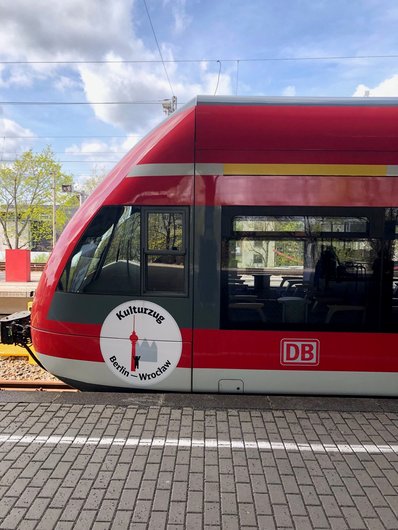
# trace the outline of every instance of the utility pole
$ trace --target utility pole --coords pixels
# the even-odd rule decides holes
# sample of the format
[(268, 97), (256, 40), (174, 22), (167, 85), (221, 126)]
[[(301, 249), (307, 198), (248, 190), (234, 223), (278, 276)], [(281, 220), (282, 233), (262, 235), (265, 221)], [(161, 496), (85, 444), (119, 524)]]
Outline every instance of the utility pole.
[(53, 248), (54, 248), (56, 241), (56, 178), (55, 171), (52, 172), (53, 182), (53, 201), (52, 222), (53, 242)]

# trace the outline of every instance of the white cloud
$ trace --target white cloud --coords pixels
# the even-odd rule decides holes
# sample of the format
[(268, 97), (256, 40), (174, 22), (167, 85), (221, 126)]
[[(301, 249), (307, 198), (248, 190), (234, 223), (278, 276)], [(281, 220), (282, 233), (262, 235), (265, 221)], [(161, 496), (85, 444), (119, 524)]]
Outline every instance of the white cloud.
[(289, 85), (282, 91), (282, 95), (292, 97), (296, 95), (296, 90), (295, 86), (291, 85)]
[(358, 85), (353, 95), (355, 97), (367, 96), (374, 97), (398, 97), (398, 73), (387, 79), (386, 79), (376, 86), (372, 88), (367, 86), (363, 84)]
[[(7, 87), (18, 86), (22, 87), (31, 86), (34, 82), (54, 77), (57, 89), (65, 85), (65, 74), (62, 81), (57, 79), (60, 66), (55, 64), (35, 64), (35, 61), (63, 61), (100, 60), (113, 49), (130, 58), (134, 58), (134, 49), (140, 56), (143, 47), (139, 40), (133, 36), (131, 11), (134, 0), (86, 0), (82, 2), (78, 0), (52, 0), (37, 0), (31, 3), (24, 0), (15, 0), (1, 3), (0, 58), (9, 61), (31, 61), (30, 65), (10, 65), (0, 68), (0, 86)], [(132, 51), (131, 40), (125, 36), (130, 35), (134, 44)], [(65, 64), (60, 67), (66, 69)]]
[(81, 89), (81, 83), (77, 80), (71, 77), (63, 76), (65, 75), (59, 75), (55, 80), (54, 84), (55, 88), (61, 92), (66, 92), (72, 90)]
[[(105, 60), (109, 61), (132, 60), (159, 60), (159, 52), (148, 50), (134, 32), (134, 0), (84, 0), (53, 1), (41, 0), (28, 3), (24, 0), (14, 0), (1, 6), (0, 56), (7, 60), (54, 61)], [(18, 67), (6, 67), (0, 77), (7, 86), (41, 81), (47, 76), (57, 90), (81, 89), (99, 120), (127, 131), (142, 134), (164, 117), (160, 101), (172, 95), (162, 63), (110, 63), (106, 64), (83, 64), (65, 65), (33, 64), (29, 67), (23, 66), (25, 74), (18, 77)], [(166, 63), (167, 72), (179, 104), (186, 102), (197, 94), (214, 94), (218, 83), (217, 94), (232, 94), (231, 73), (224, 71), (218, 75), (218, 66), (203, 65), (195, 72), (183, 73), (182, 66), (175, 63)], [(189, 24), (185, 0), (166, 1), (174, 17), (176, 30), (181, 31)], [(148, 105), (99, 105), (95, 102), (149, 101), (160, 102)], [(166, 43), (161, 43), (163, 58), (173, 59), (171, 46)]]
[[(35, 61), (69, 61), (102, 60), (115, 50), (120, 57), (132, 60), (153, 58), (145, 48), (141, 40), (134, 35), (132, 14), (133, 0), (84, 0), (69, 0), (65, 2), (61, 0), (37, 0), (33, 3), (25, 0), (14, 0), (10, 2), (3, 2), (1, 8), (0, 58), (9, 61), (30, 61), (31, 65), (9, 65), (0, 69), (0, 86), (24, 86), (45, 78), (54, 78), (57, 90), (65, 86), (68, 67), (72, 77), (76, 71), (77, 65), (35, 64)], [(62, 67), (62, 75), (58, 74)], [(99, 70), (102, 65), (96, 65)]]
[[(171, 91), (162, 65), (151, 65), (151, 68), (132, 64), (106, 64), (99, 70), (91, 65), (82, 65), (79, 69), (84, 85), (87, 100), (93, 102), (93, 107), (97, 117), (107, 123), (118, 126), (124, 130), (131, 130), (142, 135), (145, 132), (162, 118), (161, 100), (171, 97)], [(174, 92), (177, 96), (179, 104), (185, 103), (198, 94), (214, 94), (217, 87), (217, 94), (232, 94), (230, 73), (209, 72), (206, 68), (202, 68), (198, 82), (194, 83), (184, 79), (180, 79), (176, 66), (168, 63), (167, 68)], [(99, 101), (151, 101), (155, 103), (146, 105), (95, 105)]]
[(113, 48), (130, 54), (131, 50), (129, 40), (126, 36), (132, 33), (131, 12), (133, 0), (86, 0), (82, 2), (78, 0), (54, 0), (50, 2), (46, 0), (37, 0), (31, 3), (24, 0), (14, 0), (10, 2), (2, 2), (1, 11), (2, 30), (0, 34), (0, 53), (10, 59), (19, 60), (53, 60), (99, 59)]
[[(17, 153), (30, 148), (33, 142), (34, 133), (30, 130), (23, 127), (14, 121), (7, 118), (0, 118), (0, 159), (3, 160), (14, 158)], [(32, 137), (30, 138), (21, 138), (23, 137)], [(0, 108), (0, 115), (1, 113), (1, 106)]]
[[(34, 82), (34, 77), (31, 73), (26, 67), (17, 65), (8, 68), (4, 65), (0, 65), (0, 88), (17, 87), (31, 87)], [(39, 75), (34, 76), (38, 78)]]
[[(85, 172), (94, 175), (106, 175), (114, 165), (116, 160), (120, 160), (140, 139), (141, 137), (133, 134), (121, 139), (114, 139), (109, 142), (96, 139), (89, 141), (82, 142), (81, 144), (74, 144), (66, 148), (65, 151), (69, 158), (74, 157), (73, 160), (87, 162), (91, 162), (88, 167), (85, 163)], [(101, 163), (97, 162), (100, 158)], [(79, 179), (84, 181), (84, 178)]]
[(186, 0), (164, 0), (164, 6), (170, 6), (174, 21), (174, 33), (181, 33), (186, 30), (192, 21), (192, 17), (187, 14), (186, 7)]
[(135, 140), (128, 139), (124, 139), (120, 141), (112, 141), (109, 143), (97, 140), (93, 140), (84, 142), (79, 145), (78, 144), (74, 144), (66, 148), (65, 151), (68, 155), (75, 155), (83, 158), (80, 159), (95, 161), (98, 159), (98, 155), (101, 155), (101, 159), (105, 160), (108, 159), (111, 161), (115, 159), (115, 154), (119, 159), (126, 153)]

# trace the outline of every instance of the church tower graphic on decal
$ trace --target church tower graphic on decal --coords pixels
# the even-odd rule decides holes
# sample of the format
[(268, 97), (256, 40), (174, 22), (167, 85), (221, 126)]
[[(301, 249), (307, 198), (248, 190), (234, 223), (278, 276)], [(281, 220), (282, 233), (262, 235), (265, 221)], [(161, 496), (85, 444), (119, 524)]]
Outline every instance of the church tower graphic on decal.
[(141, 362), (154, 362), (154, 363), (158, 362), (158, 354), (157, 347), (155, 342), (149, 343), (147, 339), (144, 339), (141, 343), (137, 345), (137, 352), (139, 356)]

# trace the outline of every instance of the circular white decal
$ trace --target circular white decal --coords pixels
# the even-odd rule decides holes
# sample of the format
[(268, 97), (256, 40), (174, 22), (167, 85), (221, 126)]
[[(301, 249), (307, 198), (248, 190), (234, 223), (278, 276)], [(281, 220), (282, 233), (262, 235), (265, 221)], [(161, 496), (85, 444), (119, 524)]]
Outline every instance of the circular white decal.
[(126, 382), (134, 386), (147, 386), (155, 384), (169, 376), (176, 367), (181, 357), (182, 345), (182, 339), (180, 330), (174, 318), (162, 307), (151, 302), (139, 300), (133, 300), (119, 305), (109, 313), (102, 326), (100, 336), (100, 348), (105, 361), (112, 372)]

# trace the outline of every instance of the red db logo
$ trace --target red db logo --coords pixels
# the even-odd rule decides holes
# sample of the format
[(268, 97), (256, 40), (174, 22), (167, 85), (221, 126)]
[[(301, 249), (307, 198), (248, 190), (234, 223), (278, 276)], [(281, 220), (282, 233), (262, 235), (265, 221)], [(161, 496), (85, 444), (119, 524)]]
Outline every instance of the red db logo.
[(280, 352), (281, 354), (281, 365), (318, 365), (319, 361), (320, 345), (319, 340), (315, 339), (282, 339)]

